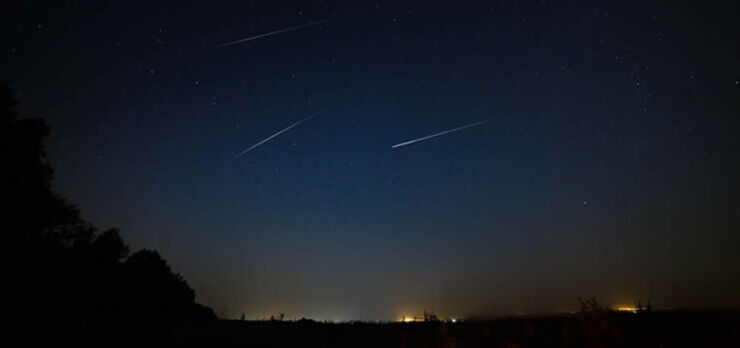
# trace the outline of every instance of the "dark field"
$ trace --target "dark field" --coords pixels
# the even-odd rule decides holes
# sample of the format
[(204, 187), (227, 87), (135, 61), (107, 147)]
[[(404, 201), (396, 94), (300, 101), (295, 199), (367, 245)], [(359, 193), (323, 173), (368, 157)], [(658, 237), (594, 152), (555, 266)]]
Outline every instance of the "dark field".
[(131, 345), (147, 345), (197, 347), (530, 347), (534, 346), (633, 347), (735, 347), (740, 346), (740, 309), (724, 309), (720, 310), (702, 310), (660, 311), (639, 314), (609, 312), (598, 318), (584, 318), (578, 314), (538, 318), (509, 318), (486, 321), (471, 321), (459, 323), (433, 322), (407, 323), (322, 323), (309, 320), (293, 321), (253, 321), (219, 320), (202, 323), (173, 326), (155, 336), (141, 337)]

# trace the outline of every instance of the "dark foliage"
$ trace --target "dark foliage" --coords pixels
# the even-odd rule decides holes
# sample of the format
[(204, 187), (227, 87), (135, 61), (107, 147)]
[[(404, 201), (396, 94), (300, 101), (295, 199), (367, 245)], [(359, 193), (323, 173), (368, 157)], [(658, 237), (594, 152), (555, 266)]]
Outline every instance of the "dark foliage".
[(135, 344), (137, 335), (177, 322), (216, 318), (211, 309), (195, 303), (195, 293), (181, 276), (172, 272), (166, 261), (154, 250), (141, 250), (129, 256), (129, 249), (116, 228), (101, 231), (81, 218), (79, 209), (51, 189), (52, 170), (46, 158), (44, 140), (50, 130), (42, 119), (19, 118), (15, 108), (17, 103), (8, 87), (3, 84), (0, 88), (0, 118), (2, 137), (2, 155), (6, 162), (3, 172), (3, 205), (6, 209), (5, 235), (8, 241), (10, 261), (12, 308), (21, 324), (33, 330), (34, 334), (29, 336), (39, 341), (72, 342), (93, 346), (108, 345), (113, 342)]

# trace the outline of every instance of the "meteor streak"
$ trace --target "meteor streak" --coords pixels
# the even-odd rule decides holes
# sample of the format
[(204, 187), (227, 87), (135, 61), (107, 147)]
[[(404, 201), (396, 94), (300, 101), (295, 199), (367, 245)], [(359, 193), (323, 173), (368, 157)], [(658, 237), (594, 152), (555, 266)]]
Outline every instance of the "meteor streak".
[(279, 131), (272, 135), (253, 145), (239, 153), (234, 156), (235, 159), (267, 142), (292, 128), (297, 126), (303, 122), (313, 117), (317, 113), (315, 113)]
[(332, 18), (330, 19), (326, 19), (315, 22), (274, 31), (246, 38), (233, 41), (218, 45), (213, 47), (213, 49), (216, 49), (238, 44), (270, 36), (300, 29), (324, 23), (329, 22), (335, 20)]
[(396, 148), (401, 147), (419, 142), (433, 138), (439, 136), (455, 132), (468, 128), (474, 127), (485, 123), (490, 121), (490, 119), (485, 120), (466, 125), (444, 131), (430, 135), (415, 139), (407, 141), (391, 146), (391, 148)]

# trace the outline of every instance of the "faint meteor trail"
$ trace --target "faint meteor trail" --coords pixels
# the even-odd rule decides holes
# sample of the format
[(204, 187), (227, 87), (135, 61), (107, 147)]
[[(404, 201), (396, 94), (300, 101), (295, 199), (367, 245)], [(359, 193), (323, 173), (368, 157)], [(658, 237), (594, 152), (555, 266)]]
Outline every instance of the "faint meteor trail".
[(303, 122), (313, 117), (317, 113), (315, 113), (279, 131), (272, 135), (253, 145), (239, 153), (234, 156), (235, 159), (246, 153), (254, 149), (276, 137), (292, 128), (297, 126)]
[(430, 135), (415, 139), (407, 141), (391, 146), (391, 148), (396, 148), (401, 147), (430, 139), (436, 137), (447, 134), (459, 131), (464, 129), (474, 127), (486, 123), (490, 121), (490, 119), (480, 121), (470, 124), (451, 129)]
[(254, 40), (279, 34), (296, 30), (328, 22), (335, 20), (331, 17), (330, 19), (326, 19), (315, 22), (274, 31), (233, 41), (218, 45), (213, 47), (213, 49), (216, 49), (238, 44)]

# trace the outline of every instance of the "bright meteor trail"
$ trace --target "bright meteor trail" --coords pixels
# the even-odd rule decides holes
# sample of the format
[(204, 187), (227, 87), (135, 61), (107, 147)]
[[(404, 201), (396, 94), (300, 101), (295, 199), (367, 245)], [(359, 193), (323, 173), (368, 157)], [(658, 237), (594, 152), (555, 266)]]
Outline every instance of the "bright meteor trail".
[(419, 142), (433, 138), (439, 136), (455, 132), (468, 128), (474, 127), (485, 123), (491, 120), (485, 120), (455, 128), (444, 131), (430, 135), (415, 139), (404, 142), (391, 146), (391, 148), (396, 148), (401, 147)]
[(233, 41), (218, 45), (213, 47), (213, 49), (221, 48), (242, 43), (262, 38), (267, 37), (278, 34), (292, 31), (316, 25), (332, 21), (335, 19), (325, 19), (319, 21), (306, 24), (283, 29), (270, 32), (246, 38)]
[(313, 117), (315, 113), (279, 131), (272, 135), (253, 145), (239, 153), (234, 156), (235, 159), (246, 153), (254, 149), (276, 137), (292, 128), (297, 126), (303, 122)]

